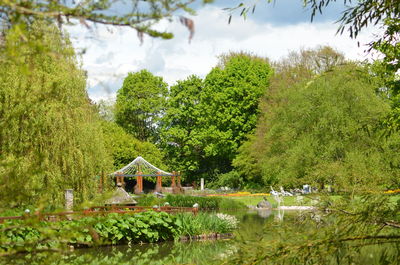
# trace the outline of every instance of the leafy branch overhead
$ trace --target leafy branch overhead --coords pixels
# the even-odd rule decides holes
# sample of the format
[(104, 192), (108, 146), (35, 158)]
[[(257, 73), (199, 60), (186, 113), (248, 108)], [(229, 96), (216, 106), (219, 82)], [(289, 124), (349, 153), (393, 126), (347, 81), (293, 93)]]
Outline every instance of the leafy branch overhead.
[[(127, 1), (119, 0), (85, 0), (81, 1), (67, 0), (54, 0), (50, 1), (30, 0), (23, 0), (19, 1), (11, 0), (0, 0), (0, 20), (3, 25), (30, 25), (34, 20), (38, 18), (56, 22), (61, 26), (62, 24), (73, 25), (79, 23), (89, 28), (91, 23), (113, 26), (128, 27), (135, 29), (138, 33), (139, 39), (143, 39), (143, 34), (147, 34), (151, 37), (159, 37), (165, 39), (172, 39), (174, 35), (170, 32), (154, 29), (154, 25), (163, 19), (167, 19), (172, 20), (176, 12), (183, 11), (188, 14), (194, 14), (194, 10), (188, 6), (196, 2), (200, 2), (195, 0), (153, 0), (149, 1), (131, 0)], [(190, 30), (190, 40), (194, 33), (194, 24), (191, 19), (181, 16), (180, 21)], [(212, 0), (200, 0), (204, 4), (212, 2)]]

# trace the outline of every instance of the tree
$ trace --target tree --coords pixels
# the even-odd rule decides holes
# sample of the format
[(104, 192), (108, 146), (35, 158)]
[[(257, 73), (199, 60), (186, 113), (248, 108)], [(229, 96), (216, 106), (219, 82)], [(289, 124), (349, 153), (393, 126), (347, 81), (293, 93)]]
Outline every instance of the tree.
[(221, 56), (219, 66), (213, 68), (204, 81), (204, 88), (201, 97), (201, 106), (203, 113), (200, 121), (204, 128), (204, 159), (201, 167), (208, 169), (209, 174), (214, 175), (218, 173), (224, 173), (229, 172), (232, 168), (231, 164), (237, 152), (238, 147), (255, 128), (259, 111), (258, 104), (261, 97), (266, 91), (269, 85), (269, 79), (272, 73), (269, 63), (267, 59), (254, 56), (243, 52), (241, 53), (232, 53)]
[(203, 176), (210, 180), (214, 180), (217, 174), (229, 172), (232, 168), (231, 164), (239, 146), (254, 129), (259, 111), (258, 106), (259, 100), (268, 87), (271, 70), (267, 59), (258, 57), (245, 53), (231, 53), (220, 56), (220, 61), (217, 67), (213, 68), (203, 81), (197, 77), (192, 76), (172, 87), (169, 96), (166, 114), (163, 119), (163, 137), (164, 147), (174, 164), (190, 176)]
[(200, 122), (203, 112), (201, 108), (200, 99), (203, 88), (203, 82), (199, 77), (191, 75), (186, 80), (178, 81), (176, 85), (172, 86), (169, 91), (166, 111), (161, 123), (162, 127), (161, 134), (163, 149), (167, 154), (167, 159), (171, 167), (175, 170), (179, 170), (184, 172), (187, 180), (192, 180), (192, 176), (200, 171), (200, 162), (204, 154), (203, 149), (204, 145), (202, 129), (202, 125)]
[(135, 138), (130, 134), (126, 132), (123, 128), (112, 122), (107, 121), (103, 121), (102, 124), (103, 134), (104, 132), (105, 145), (107, 149), (112, 156), (113, 160), (113, 170), (115, 171), (123, 167), (133, 161), (136, 157), (141, 156), (147, 160), (161, 168), (165, 167), (164, 163), (162, 162), (163, 158), (162, 154), (155, 145), (149, 142), (142, 142)]
[(142, 70), (136, 73), (128, 73), (121, 88), (117, 93), (117, 97), (115, 115), (116, 123), (130, 133), (136, 138), (142, 141), (151, 141), (156, 142), (158, 137), (158, 123), (160, 118), (164, 111), (167, 91), (167, 84), (163, 81), (161, 77), (157, 77), (146, 70)]
[(113, 122), (115, 121), (115, 113), (114, 115), (115, 109), (115, 101), (111, 100), (100, 100), (96, 105), (98, 112), (101, 118), (106, 121)]
[(317, 75), (331, 70), (337, 66), (345, 63), (344, 55), (327, 46), (321, 46), (314, 49), (302, 49), (297, 52), (293, 51), (285, 58), (277, 62), (272, 63), (275, 72), (271, 79), (270, 85), (266, 94), (261, 98), (259, 106), (260, 111), (255, 132), (248, 135), (248, 139), (242, 144), (238, 150), (238, 154), (233, 161), (233, 166), (245, 179), (248, 182), (259, 184), (273, 184), (276, 180), (272, 178), (267, 181), (263, 176), (262, 161), (266, 147), (265, 142), (265, 136), (270, 127), (270, 122), (268, 118), (274, 115), (272, 112), (277, 105), (283, 100), (276, 95), (300, 83), (308, 81)]
[[(1, 69), (8, 69), (0, 72), (0, 199), (1, 206), (11, 207), (25, 205), (36, 205), (42, 200), (53, 206), (63, 202), (64, 189), (73, 188), (77, 202), (91, 198), (97, 190), (97, 182), (95, 176), (110, 169), (111, 163), (104, 145), (99, 119), (87, 96), (84, 71), (78, 67), (74, 51), (65, 32), (60, 32), (57, 27), (44, 21), (36, 21), (31, 27), (26, 40), (19, 39), (19, 28), (12, 27), (7, 33), (4, 46), (10, 50), (19, 50), (19, 58), (10, 58), (10, 54), (2, 50), (0, 64)], [(26, 45), (20, 46), (21, 42), (30, 43), (40, 42), (46, 53), (33, 49), (36, 45)]]
[(287, 58), (273, 64), (274, 68), (278, 73), (286, 70), (289, 68), (299, 67), (306, 71), (311, 75), (320, 74), (332, 70), (337, 66), (345, 63), (345, 59), (344, 55), (336, 50), (329, 46), (319, 46), (313, 49), (302, 49), (298, 52), (294, 51), (290, 52)]
[(339, 190), (345, 190), (351, 187), (360, 190), (382, 185), (391, 186), (391, 174), (399, 175), (397, 171), (391, 171), (387, 162), (388, 157), (383, 156), (384, 143), (375, 132), (380, 122), (390, 110), (389, 104), (375, 94), (373, 80), (367, 75), (364, 69), (349, 65), (340, 67), (306, 82), (302, 82), (283, 91), (278, 94), (276, 100), (280, 102), (265, 118), (269, 127), (264, 136), (265, 151), (260, 161), (264, 179), (267, 183), (276, 182), (288, 186), (296, 187), (310, 181), (322, 188), (324, 184), (332, 184)]

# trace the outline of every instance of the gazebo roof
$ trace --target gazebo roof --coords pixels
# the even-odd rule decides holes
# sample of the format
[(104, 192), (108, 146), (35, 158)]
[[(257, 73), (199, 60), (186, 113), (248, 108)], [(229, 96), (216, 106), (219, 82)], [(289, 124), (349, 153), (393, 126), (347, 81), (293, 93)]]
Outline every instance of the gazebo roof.
[(172, 176), (173, 174), (160, 169), (151, 164), (143, 158), (140, 155), (131, 162), (127, 165), (111, 174), (115, 175), (122, 174), (128, 175), (132, 174), (136, 174), (136, 172), (140, 171), (145, 174), (152, 174), (156, 175), (161, 174), (165, 176)]

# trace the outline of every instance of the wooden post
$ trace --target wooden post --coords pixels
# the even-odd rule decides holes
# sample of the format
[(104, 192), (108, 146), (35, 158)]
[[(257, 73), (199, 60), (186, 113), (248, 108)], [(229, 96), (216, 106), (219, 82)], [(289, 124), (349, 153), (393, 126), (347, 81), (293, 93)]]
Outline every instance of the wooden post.
[(139, 185), (140, 189), (140, 191), (139, 189), (140, 193), (143, 193), (143, 179), (142, 172), (140, 172), (140, 187)]
[(120, 183), (121, 183), (122, 188), (123, 187), (125, 186), (124, 177), (122, 172), (117, 172), (116, 181), (117, 187), (119, 182)]
[(156, 189), (155, 188), (156, 192), (162, 192), (162, 179), (161, 172), (158, 172), (157, 174)]
[(137, 183), (134, 188), (134, 192), (135, 194), (139, 194), (143, 193), (143, 179), (142, 172), (138, 171), (140, 172), (137, 172)]

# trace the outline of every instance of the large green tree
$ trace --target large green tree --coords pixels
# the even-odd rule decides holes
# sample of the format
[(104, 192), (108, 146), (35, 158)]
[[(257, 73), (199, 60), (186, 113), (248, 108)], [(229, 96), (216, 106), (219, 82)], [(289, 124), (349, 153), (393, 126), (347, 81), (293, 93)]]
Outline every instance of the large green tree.
[[(105, 149), (103, 136), (98, 117), (87, 95), (85, 74), (79, 66), (73, 49), (65, 32), (61, 32), (55, 25), (41, 21), (33, 24), (25, 40), (20, 38), (19, 29), (12, 27), (7, 33), (1, 55), (0, 66), (0, 104), (0, 198), (1, 206), (8, 205), (37, 204), (41, 198), (46, 200), (47, 204), (56, 204), (62, 202), (64, 189), (73, 188), (78, 202), (87, 199), (97, 191), (97, 183), (95, 177), (110, 168), (111, 164)], [(13, 51), (18, 52), (18, 58), (11, 57)], [(41, 46), (41, 50), (33, 49)]]
[(185, 172), (186, 176), (190, 179), (192, 174), (200, 170), (200, 162), (204, 154), (203, 126), (200, 122), (203, 111), (200, 102), (200, 98), (203, 88), (203, 81), (198, 77), (193, 75), (182, 81), (178, 81), (176, 85), (172, 86), (169, 91), (166, 112), (162, 119), (162, 127), (161, 131), (162, 143), (162, 149), (166, 152), (169, 163), (172, 170), (177, 170)]
[(259, 110), (258, 106), (260, 98), (268, 88), (270, 76), (272, 72), (267, 59), (258, 57), (245, 53), (232, 53), (220, 56), (220, 61), (217, 67), (213, 68), (203, 81), (194, 75), (172, 87), (171, 86), (166, 114), (163, 119), (163, 139), (164, 145), (175, 167), (185, 172), (192, 177), (203, 176), (212, 181), (219, 173), (226, 173), (232, 169), (231, 163), (236, 154), (237, 149), (255, 127)]
[(271, 111), (283, 100), (275, 96), (276, 95), (303, 82), (307, 82), (319, 74), (329, 71), (345, 62), (344, 55), (328, 46), (322, 46), (312, 49), (302, 49), (299, 51), (291, 51), (288, 56), (276, 62), (272, 62), (275, 73), (271, 79), (271, 83), (268, 91), (260, 101), (260, 113), (255, 132), (248, 135), (248, 140), (241, 145), (238, 153), (233, 162), (235, 168), (246, 180), (246, 182), (251, 182), (257, 184), (263, 184), (263, 171), (261, 167), (265, 149), (265, 135), (270, 128), (269, 118), (274, 114)]
[(365, 68), (350, 64), (336, 67), (332, 70), (311, 78), (299, 78), (297, 82), (293, 83), (289, 80), (280, 80), (279, 90), (268, 95), (269, 109), (259, 122), (266, 125), (259, 127), (260, 132), (251, 138), (252, 140), (241, 148), (241, 153), (234, 162), (244, 175), (246, 169), (251, 173), (261, 174), (265, 183), (273, 184), (278, 183), (288, 186), (298, 186), (307, 182), (313, 183), (321, 187), (325, 184), (331, 184), (342, 190), (355, 187), (359, 190), (384, 185), (388, 187), (398, 185), (399, 168), (398, 157), (395, 151), (399, 137), (395, 134), (385, 139), (380, 137), (380, 123), (390, 111), (390, 105), (387, 99), (383, 99), (375, 93), (375, 89), (379, 84), (370, 76)]
[(204, 81), (204, 90), (201, 98), (203, 114), (201, 121), (206, 131), (206, 135), (204, 151), (206, 160), (204, 162), (203, 167), (208, 169), (208, 173), (226, 173), (232, 169), (231, 163), (237, 153), (237, 149), (246, 138), (255, 128), (259, 111), (258, 107), (260, 98), (267, 90), (272, 70), (267, 59), (258, 57), (245, 53), (231, 53), (220, 57), (220, 65), (212, 69), (206, 77)]
[(116, 123), (141, 141), (151, 141), (156, 142), (158, 137), (158, 126), (159, 120), (163, 113), (165, 108), (166, 96), (168, 89), (166, 84), (161, 77), (154, 76), (153, 74), (146, 70), (142, 70), (135, 73), (129, 73), (125, 79), (122, 87), (118, 90), (117, 95), (115, 114)]

